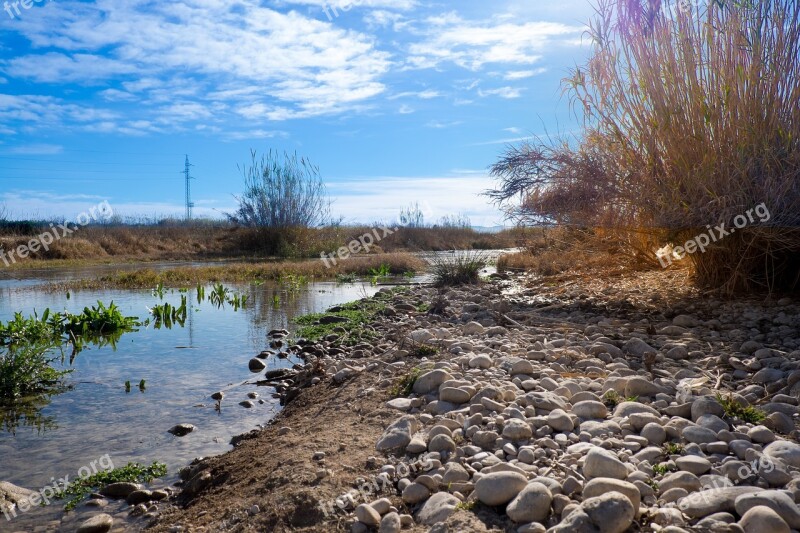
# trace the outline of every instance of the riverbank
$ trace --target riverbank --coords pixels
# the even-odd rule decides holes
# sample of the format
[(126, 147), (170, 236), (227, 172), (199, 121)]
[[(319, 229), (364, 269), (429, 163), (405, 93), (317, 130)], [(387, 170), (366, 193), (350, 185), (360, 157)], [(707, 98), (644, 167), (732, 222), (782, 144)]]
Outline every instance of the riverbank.
[(73, 230), (56, 240), (46, 239), (47, 246), (41, 246), (41, 236), (54, 230), (47, 222), (0, 223), (0, 267), (10, 269), (41, 268), (130, 262), (191, 261), (205, 262), (214, 261), (264, 262), (285, 259), (299, 260), (320, 257), (322, 253), (336, 258), (339, 251), (355, 242), (359, 247), (351, 246), (349, 253), (392, 253), (451, 250), (480, 250), (512, 248), (523, 245), (543, 232), (522, 227), (490, 232), (482, 232), (468, 227), (440, 226), (429, 227), (337, 226), (313, 228), (272, 229), (241, 227), (222, 221), (197, 221), (188, 222), (176, 221), (148, 224), (93, 224), (83, 227), (67, 224)]
[(219, 264), (167, 267), (155, 268), (144, 265), (103, 274), (61, 282), (53, 282), (46, 285), (45, 289), (55, 291), (153, 288), (160, 284), (172, 288), (183, 288), (210, 283), (261, 282), (275, 280), (288, 280), (294, 283), (306, 283), (311, 280), (321, 281), (341, 279), (352, 280), (356, 277), (367, 278), (393, 276), (411, 276), (424, 270), (428, 264), (422, 259), (409, 253), (394, 253), (357, 256), (327, 264), (320, 258), (300, 261), (248, 262), (227, 262)]
[(292, 393), (294, 398), (266, 429), (242, 437), (232, 452), (200, 462), (185, 473), (185, 494), (159, 516), (153, 531), (367, 531), (381, 523), (382, 531), (426, 531), (545, 531), (595, 531), (601, 522), (606, 531), (718, 528), (735, 521), (743, 526), (767, 519), (775, 527), (798, 528), (795, 501), (800, 495), (800, 450), (795, 423), (800, 411), (800, 339), (797, 300), (741, 299), (729, 302), (700, 294), (676, 273), (648, 272), (612, 278), (520, 279), (440, 292), (425, 287), (390, 296), (390, 309), (371, 318), (370, 327), (381, 334), (375, 343), (338, 347), (333, 336), (306, 353), (320, 383)]

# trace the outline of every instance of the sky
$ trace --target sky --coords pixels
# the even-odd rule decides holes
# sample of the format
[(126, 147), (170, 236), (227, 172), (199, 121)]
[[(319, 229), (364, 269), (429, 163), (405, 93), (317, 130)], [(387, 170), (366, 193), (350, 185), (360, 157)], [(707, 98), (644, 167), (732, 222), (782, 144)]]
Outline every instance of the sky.
[(349, 224), (393, 220), (405, 206), (418, 202), (428, 223), (446, 215), (465, 214), (477, 226), (501, 225), (505, 217), (481, 193), (494, 185), (487, 170), (508, 145), (534, 135), (571, 134), (581, 126), (560, 81), (591, 52), (585, 29), (593, 10), (588, 0), (514, 0), (427, 2), (420, 0), (92, 0), (26, 0), (26, 4), (0, 1), (0, 155), (0, 202), (13, 217), (74, 217), (89, 207), (107, 200), (116, 215), (138, 217), (184, 216), (184, 156), (190, 159), (195, 217), (219, 217), (236, 209), (236, 196), (244, 189), (241, 167), (249, 161), (251, 151), (294, 151), (318, 166), (333, 201), (332, 211)]

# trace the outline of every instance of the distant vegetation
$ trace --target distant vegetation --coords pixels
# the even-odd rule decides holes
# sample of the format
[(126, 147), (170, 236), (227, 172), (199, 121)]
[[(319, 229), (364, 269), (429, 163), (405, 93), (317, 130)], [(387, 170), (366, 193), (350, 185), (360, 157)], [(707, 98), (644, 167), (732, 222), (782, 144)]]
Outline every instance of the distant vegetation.
[(336, 266), (327, 269), (320, 259), (292, 262), (228, 263), (213, 266), (179, 267), (160, 270), (155, 270), (146, 268), (128, 272), (123, 271), (87, 279), (78, 280), (49, 286), (52, 290), (126, 288), (150, 288), (162, 284), (166, 286), (189, 288), (199, 283), (281, 281), (291, 285), (312, 279), (350, 279), (349, 275), (373, 278), (376, 272), (387, 272), (393, 275), (402, 275), (408, 272), (420, 272), (426, 265), (425, 261), (413, 255), (402, 253), (358, 257), (339, 262)]
[[(73, 234), (56, 240), (46, 249), (31, 250), (29, 259), (16, 254), (14, 266), (20, 266), (31, 260), (102, 261), (137, 260), (289, 258), (297, 259), (315, 257), (338, 250), (367, 233), (380, 232), (381, 237), (368, 251), (372, 253), (509, 248), (524, 245), (526, 230), (516, 229), (494, 232), (480, 232), (472, 229), (469, 215), (458, 213), (427, 220), (419, 201), (400, 209), (396, 217), (389, 212), (386, 219), (369, 224), (347, 225), (331, 217), (330, 202), (319, 168), (299, 155), (270, 151), (260, 157), (251, 151), (251, 163), (240, 168), (244, 177), (244, 192), (237, 197), (238, 208), (221, 219), (198, 219), (192, 220), (112, 217), (107, 220), (91, 222)], [(8, 251), (27, 245), (34, 238), (58, 224), (69, 224), (69, 220), (7, 220), (0, 205), (0, 249)], [(392, 230), (383, 233), (382, 227)]]
[(683, 3), (600, 0), (597, 15), (589, 27), (595, 51), (586, 65), (575, 70), (565, 84), (585, 119), (584, 131), (575, 139), (536, 139), (508, 150), (492, 169), (500, 184), (490, 195), (497, 201), (511, 206), (513, 214), (523, 222), (593, 228), (603, 235), (615, 234), (618, 248), (656, 266), (654, 251), (668, 244), (678, 245), (724, 222), (729, 230), (734, 218), (763, 203), (772, 215), (768, 223), (750, 225), (712, 243), (705, 252), (688, 255), (700, 283), (727, 291), (800, 288), (800, 53), (800, 3), (793, 0), (716, 1), (693, 3), (686, 10), (676, 7)]
[[(188, 222), (171, 219), (158, 221), (146, 220), (87, 225), (74, 235), (54, 242), (48, 251), (41, 250), (31, 254), (31, 258), (17, 261), (16, 266), (23, 265), (32, 261), (77, 261), (114, 262), (134, 260), (228, 259), (301, 258), (319, 257), (322, 252), (330, 253), (383, 224), (378, 222), (369, 226), (329, 226), (321, 228), (295, 229), (292, 233), (292, 241), (276, 251), (275, 245), (265, 241), (264, 233), (257, 228), (239, 226), (229, 221), (215, 220), (195, 220)], [(456, 249), (491, 249), (515, 247), (525, 244), (528, 232), (523, 229), (512, 229), (494, 233), (482, 233), (469, 228), (441, 224), (432, 227), (402, 228), (384, 238), (369, 251), (375, 254), (408, 251), (432, 251)], [(23, 244), (49, 227), (49, 221), (22, 221), (16, 222), (0, 223), (0, 247), (9, 250)]]

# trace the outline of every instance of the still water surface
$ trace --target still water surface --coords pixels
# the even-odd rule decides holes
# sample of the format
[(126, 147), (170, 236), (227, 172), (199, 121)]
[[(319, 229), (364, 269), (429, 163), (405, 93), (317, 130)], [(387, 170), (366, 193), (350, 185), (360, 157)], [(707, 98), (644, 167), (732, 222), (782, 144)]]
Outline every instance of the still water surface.
[[(86, 347), (70, 365), (68, 354), (63, 366), (75, 369), (67, 379), (72, 388), (24, 415), (0, 410), (0, 480), (36, 490), (67, 474), (74, 478), (78, 469), (109, 453), (116, 467), (134, 461), (147, 464), (155, 460), (166, 463), (173, 479), (178, 469), (197, 457), (223, 453), (230, 448), (230, 438), (267, 423), (280, 407), (271, 396), (273, 389), (244, 384), (258, 377), (248, 371), (248, 360), (268, 347), (267, 332), (273, 329), (294, 329), (292, 318), (374, 294), (380, 288), (367, 284), (312, 283), (295, 291), (276, 283), (259, 285), (225, 284), (248, 297), (246, 308), (235, 311), (229, 306), (218, 308), (206, 301), (198, 305), (193, 289), (186, 294), (192, 304), (184, 327), (156, 330), (152, 325), (123, 335), (115, 347)], [(18, 311), (26, 315), (45, 310), (78, 312), (86, 306), (113, 301), (127, 316), (148, 317), (147, 307), (162, 302), (148, 290), (77, 291), (69, 295), (38, 290), (33, 287), (45, 279), (36, 272), (15, 271), (13, 279), (0, 279), (0, 320), (7, 321)], [(196, 425), (197, 431), (178, 439), (166, 431), (178, 422)], [(257, 392), (262, 402), (249, 410), (239, 405), (250, 392)], [(209, 394), (225, 389), (227, 395), (218, 412)], [(267, 358), (268, 368), (291, 365), (292, 359)], [(181, 293), (167, 291), (162, 301), (179, 305)], [(140, 393), (136, 384), (146, 379), (146, 391)], [(124, 382), (132, 383), (132, 391), (126, 394)], [(53, 270), (46, 272), (47, 281), (53, 281)], [(77, 274), (72, 271), (63, 274), (62, 280)]]

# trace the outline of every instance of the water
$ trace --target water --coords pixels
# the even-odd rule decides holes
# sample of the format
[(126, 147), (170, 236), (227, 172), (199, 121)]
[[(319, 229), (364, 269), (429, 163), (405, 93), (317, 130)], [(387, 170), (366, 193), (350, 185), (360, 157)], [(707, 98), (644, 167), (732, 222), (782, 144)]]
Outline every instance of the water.
[[(153, 326), (123, 335), (116, 347), (89, 347), (79, 353), (70, 365), (68, 356), (62, 367), (75, 369), (66, 379), (73, 389), (53, 397), (15, 422), (14, 413), (0, 411), (4, 423), (0, 431), (0, 480), (37, 490), (66, 475), (75, 478), (79, 470), (107, 455), (116, 467), (131, 461), (167, 463), (172, 478), (178, 469), (196, 457), (220, 454), (230, 449), (230, 438), (267, 423), (279, 409), (278, 400), (271, 397), (274, 389), (247, 384), (259, 376), (248, 371), (248, 361), (268, 346), (267, 331), (274, 329), (294, 329), (292, 317), (324, 310), (328, 307), (374, 294), (379, 288), (366, 283), (349, 284), (313, 283), (294, 291), (278, 284), (248, 285), (225, 285), (248, 296), (247, 307), (234, 312), (230, 306), (218, 308), (206, 301), (197, 305), (194, 289), (186, 293), (192, 304), (184, 327), (155, 330)], [(125, 315), (147, 317), (147, 307), (162, 302), (148, 290), (75, 291), (68, 300), (66, 293), (51, 293), (30, 288), (37, 280), (35, 271), (27, 276), (17, 271), (14, 280), (0, 280), (0, 320), (7, 321), (17, 310), (26, 315), (46, 309), (79, 312), (84, 306), (113, 301)], [(166, 431), (178, 422), (196, 425), (197, 431), (178, 439)], [(250, 410), (237, 404), (255, 391), (263, 401)], [(266, 360), (269, 368), (288, 366), (296, 361), (271, 357)], [(222, 389), (227, 394), (218, 411), (209, 395)], [(179, 305), (181, 293), (167, 291), (163, 301)], [(146, 379), (146, 390), (140, 393), (137, 383)], [(132, 391), (126, 394), (124, 383), (131, 381)], [(0, 516), (0, 532), (6, 520)]]

